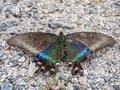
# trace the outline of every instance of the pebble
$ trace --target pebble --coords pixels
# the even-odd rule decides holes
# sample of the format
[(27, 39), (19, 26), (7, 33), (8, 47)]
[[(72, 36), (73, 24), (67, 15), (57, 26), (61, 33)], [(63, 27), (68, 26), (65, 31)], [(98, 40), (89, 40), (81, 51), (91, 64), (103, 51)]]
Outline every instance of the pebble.
[(79, 84), (75, 85), (74, 84), (74, 89), (72, 90), (80, 90), (80, 88)]
[(24, 68), (23, 68), (19, 71), (20, 75), (25, 76), (26, 76), (27, 72), (28, 71)]
[(7, 27), (7, 24), (6, 23), (2, 23), (1, 25), (0, 23), (0, 31), (6, 31)]
[(61, 28), (66, 29), (72, 29), (74, 27), (72, 26), (65, 25)]
[(43, 13), (48, 14), (48, 10), (47, 9), (43, 9), (42, 11)]
[(14, 67), (18, 65), (18, 60), (14, 57), (9, 59), (11, 60), (7, 63), (12, 67)]
[(16, 4), (20, 1), (18, 0), (12, 0), (13, 5), (14, 4)]
[(21, 12), (20, 7), (16, 5), (15, 5), (13, 6), (12, 6), (10, 11), (12, 15), (16, 17), (20, 16)]
[(34, 77), (33, 76), (35, 73), (39, 68), (40, 67), (36, 67), (35, 64), (36, 63), (30, 62), (29, 67), (28, 74), (30, 77)]
[(33, 2), (32, 1), (28, 1), (26, 4), (26, 6), (30, 8), (31, 6), (32, 8)]
[(65, 76), (61, 75), (58, 77), (61, 82), (64, 78), (64, 77)]
[(78, 81), (80, 85), (83, 85), (84, 79), (84, 77), (79, 76), (79, 77)]
[(2, 33), (0, 33), (0, 39), (2, 37)]
[(113, 86), (114, 90), (120, 90), (120, 85), (115, 85)]
[(18, 61), (18, 62), (22, 63), (25, 62), (25, 57), (23, 56), (19, 58)]
[(1, 68), (0, 71), (0, 77), (3, 73), (3, 70)]
[(25, 90), (25, 87), (23, 86), (17, 86), (16, 90)]
[(14, 82), (13, 77), (12, 75), (8, 76), (7, 75), (7, 79), (9, 80), (9, 82), (13, 83)]
[(2, 82), (0, 85), (0, 90), (13, 90), (13, 85), (10, 83), (6, 82)]
[(40, 85), (38, 90), (45, 90), (47, 88), (45, 86), (41, 85)]
[(25, 89), (27, 90), (32, 90), (36, 89), (32, 86), (30, 86)]
[(0, 54), (0, 61), (1, 61), (7, 58), (7, 54), (2, 52)]
[(48, 23), (48, 26), (53, 29), (56, 29), (61, 27), (63, 26), (59, 23), (54, 22), (50, 20)]

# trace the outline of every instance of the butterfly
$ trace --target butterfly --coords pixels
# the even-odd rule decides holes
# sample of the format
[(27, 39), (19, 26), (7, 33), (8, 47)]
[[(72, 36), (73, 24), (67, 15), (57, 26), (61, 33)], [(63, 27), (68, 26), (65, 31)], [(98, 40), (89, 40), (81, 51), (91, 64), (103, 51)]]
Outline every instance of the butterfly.
[(94, 52), (106, 47), (111, 46), (113, 46), (116, 42), (112, 37), (107, 35), (95, 32), (79, 32), (71, 34), (65, 35), (61, 31), (58, 36), (53, 34), (41, 32), (30, 32), (28, 33), (19, 34), (17, 35), (12, 37), (7, 41), (8, 45), (16, 47), (21, 49), (27, 52), (35, 57), (33, 60), (36, 64), (37, 65), (40, 67), (41, 71), (45, 71), (47, 70), (51, 72), (52, 73), (56, 73), (56, 69), (60, 66), (61, 61), (67, 63), (68, 67), (72, 67), (72, 69), (71, 71), (74, 76), (77, 73), (79, 73), (82, 77), (83, 73), (83, 69), (81, 65), (81, 63), (90, 57), (92, 57), (92, 52)]

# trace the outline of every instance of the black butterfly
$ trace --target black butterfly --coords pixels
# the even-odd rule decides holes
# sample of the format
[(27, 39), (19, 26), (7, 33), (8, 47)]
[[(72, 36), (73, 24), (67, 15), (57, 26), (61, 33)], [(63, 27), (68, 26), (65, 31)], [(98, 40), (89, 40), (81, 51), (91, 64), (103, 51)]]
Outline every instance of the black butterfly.
[(102, 34), (94, 32), (81, 32), (65, 35), (61, 32), (60, 31), (59, 36), (53, 34), (40, 32), (31, 32), (29, 33), (25, 33), (14, 36), (7, 41), (8, 44), (12, 46), (17, 47), (24, 50), (29, 53), (35, 56), (34, 62), (41, 67), (41, 70), (50, 70), (51, 73), (55, 73), (56, 71), (56, 67), (58, 67), (61, 61), (63, 61), (67, 62), (69, 67), (72, 66), (72, 74), (81, 73), (81, 75), (83, 74), (82, 71), (83, 70), (80, 64), (81, 64), (81, 62), (86, 60), (88, 56), (91, 56), (91, 52), (93, 52), (105, 47), (114, 45), (116, 42), (113, 38), (104, 34)]

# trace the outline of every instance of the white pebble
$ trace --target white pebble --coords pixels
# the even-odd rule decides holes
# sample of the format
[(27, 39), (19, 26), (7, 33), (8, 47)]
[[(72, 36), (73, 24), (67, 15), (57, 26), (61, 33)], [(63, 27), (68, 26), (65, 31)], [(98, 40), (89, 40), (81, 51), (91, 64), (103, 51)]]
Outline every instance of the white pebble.
[(16, 16), (20, 16), (21, 11), (19, 7), (17, 6), (12, 6), (11, 11), (11, 13), (12, 15), (18, 17)]

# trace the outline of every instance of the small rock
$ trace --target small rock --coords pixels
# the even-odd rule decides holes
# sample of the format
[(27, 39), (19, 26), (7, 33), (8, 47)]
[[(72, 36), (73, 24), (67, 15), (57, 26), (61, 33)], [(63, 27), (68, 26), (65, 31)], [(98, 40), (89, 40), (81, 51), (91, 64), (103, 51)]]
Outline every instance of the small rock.
[(23, 86), (17, 86), (16, 90), (24, 90), (26, 88)]
[(35, 87), (31, 86), (30, 86), (25, 89), (27, 90), (35, 90)]
[(41, 85), (40, 85), (38, 90), (45, 90), (47, 88), (45, 86)]
[(22, 76), (25, 76), (27, 72), (27, 69), (23, 68), (19, 71)]
[(59, 75), (59, 79), (61, 82), (64, 78), (64, 76), (63, 75)]
[(0, 61), (1, 61), (7, 58), (7, 55), (4, 53), (0, 53)]
[(63, 26), (59, 23), (54, 22), (50, 20), (48, 23), (48, 26), (53, 29), (59, 28)]
[(10, 61), (8, 63), (10, 66), (14, 67), (18, 65), (18, 60), (15, 58), (10, 58)]
[(28, 73), (31, 78), (39, 68), (37, 67), (36, 67), (35, 63), (31, 62), (30, 61)]
[(0, 75), (4, 74), (3, 73), (3, 72), (0, 68)]
[(43, 13), (48, 14), (48, 10), (47, 9), (43, 9), (42, 11)]
[(74, 85), (74, 90), (80, 90), (80, 89), (79, 85)]
[(68, 84), (68, 82), (66, 82), (65, 81), (64, 86), (67, 86)]
[(37, 8), (33, 8), (32, 12), (35, 14), (38, 13), (38, 9)]
[(10, 33), (11, 37), (13, 35), (18, 35), (16, 33), (12, 32)]
[(7, 28), (7, 24), (6, 23), (2, 23), (0, 26), (0, 31), (6, 31)]
[(9, 13), (10, 13), (8, 9), (5, 11), (5, 17), (8, 18), (9, 18)]
[(25, 57), (23, 55), (22, 57), (18, 59), (18, 62), (22, 63), (25, 62)]
[(14, 4), (16, 4), (20, 1), (18, 0), (12, 0), (13, 5)]
[(26, 3), (27, 8), (28, 7), (32, 7), (33, 3), (30, 1)]
[(5, 47), (4, 50), (6, 51), (10, 49), (9, 45), (8, 47)]
[(10, 26), (18, 26), (19, 22), (13, 20), (9, 22)]
[(115, 85), (113, 86), (114, 90), (120, 90), (120, 85)]
[(7, 79), (10, 81), (8, 82), (13, 82), (13, 76), (9, 75), (11, 76), (7, 76)]
[(2, 35), (0, 32), (0, 37), (1, 39)]
[(6, 82), (2, 82), (0, 85), (0, 90), (13, 90), (13, 85), (10, 83)]
[(67, 25), (63, 26), (63, 29), (72, 29), (74, 27), (72, 26), (65, 26)]
[(83, 81), (84, 83), (83, 78), (84, 77), (79, 76), (79, 80), (78, 81), (80, 85), (83, 85)]
[(2, 0), (4, 4), (7, 0)]
[(12, 6), (11, 10), (11, 14), (16, 17), (20, 16), (21, 12), (20, 8), (17, 6)]

